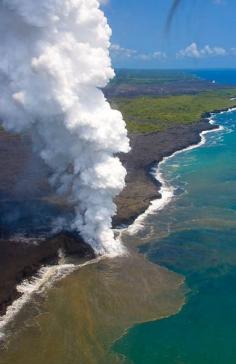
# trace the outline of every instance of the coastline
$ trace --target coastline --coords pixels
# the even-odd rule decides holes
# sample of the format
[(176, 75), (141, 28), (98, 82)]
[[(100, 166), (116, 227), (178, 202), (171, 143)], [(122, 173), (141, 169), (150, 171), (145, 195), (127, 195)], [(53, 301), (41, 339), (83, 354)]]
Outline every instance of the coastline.
[[(223, 337), (221, 333), (222, 322), (227, 321), (227, 313), (233, 307), (231, 286), (235, 276), (235, 270), (231, 270), (234, 253), (234, 228), (235, 224), (234, 211), (231, 207), (234, 194), (235, 172), (233, 168), (235, 157), (235, 126), (236, 108), (228, 110), (220, 115), (212, 115), (210, 122), (221, 126), (211, 134), (202, 133), (202, 141), (196, 146), (188, 148), (186, 152), (178, 152), (176, 157), (171, 156), (159, 169), (168, 182), (175, 187), (176, 195), (171, 204), (161, 212), (150, 216), (146, 219), (145, 230), (137, 235), (143, 240), (141, 251), (151, 261), (181, 274), (185, 277), (188, 289), (186, 296), (186, 304), (180, 315), (172, 317), (168, 320), (156, 322), (153, 326), (141, 326), (130, 331), (128, 336), (115, 347), (117, 352), (127, 356), (130, 360), (134, 358), (135, 348), (141, 344), (145, 333), (148, 339), (154, 333), (157, 338), (145, 346), (146, 352), (142, 355), (142, 359), (147, 358), (146, 354), (156, 345), (161, 350), (151, 356), (150, 363), (160, 356), (163, 361), (167, 358), (170, 362), (176, 358), (176, 341), (180, 349), (177, 354), (179, 358), (191, 360), (195, 359), (198, 346), (188, 342), (186, 351), (185, 346), (189, 331), (191, 339), (201, 336), (206, 356), (208, 358), (208, 347), (212, 348), (210, 356), (213, 362), (216, 357), (213, 342), (219, 339), (218, 333), (224, 338), (231, 329), (233, 322), (225, 327)], [(210, 322), (217, 322), (213, 330), (216, 335), (209, 339), (209, 329), (206, 325), (210, 316)], [(224, 352), (225, 356), (235, 346), (228, 335), (230, 345)], [(223, 321), (220, 312), (223, 305), (226, 314)], [(220, 270), (223, 265), (229, 267), (222, 275)], [(226, 245), (229, 248), (228, 255), (224, 255)], [(216, 301), (220, 291), (221, 302)], [(197, 361), (201, 362), (202, 357), (202, 351)], [(187, 332), (182, 339), (181, 332)], [(169, 357), (170, 348), (174, 350)], [(161, 332), (165, 332), (164, 339)], [(149, 245), (145, 247), (146, 240)]]
[[(44, 272), (47, 276), (49, 271), (54, 273), (59, 266), (54, 264), (59, 264), (58, 250), (62, 249), (69, 254), (75, 254), (81, 258), (93, 261), (95, 257), (93, 251), (86, 246), (80, 240), (78, 245), (82, 249), (79, 253), (75, 247), (80, 239), (76, 239), (70, 236), (58, 236), (51, 239), (46, 240), (36, 245), (28, 244), (24, 244), (27, 259), (21, 257), (21, 248), (17, 250), (18, 241), (11, 242), (6, 253), (8, 257), (2, 266), (2, 278), (4, 274), (13, 273), (13, 277), (4, 279), (4, 287), (0, 287), (0, 313), (4, 315), (0, 321), (0, 329), (2, 326), (3, 319), (8, 320), (8, 317), (13, 315), (14, 305), (19, 303), (24, 302), (24, 289), (21, 289), (25, 279), (35, 277), (39, 272), (38, 280), (36, 287), (40, 286), (40, 279), (44, 280)], [(173, 145), (169, 143), (176, 135), (176, 127), (163, 133), (154, 133), (150, 135), (156, 142), (156, 137), (165, 138), (168, 134), (172, 137), (167, 142), (168, 148), (160, 151), (159, 158), (155, 160), (153, 156), (156, 152), (156, 148), (154, 148), (148, 158), (143, 160), (144, 163), (149, 162), (145, 165), (141, 164), (141, 168), (137, 169), (142, 173), (143, 182), (150, 186), (146, 189), (143, 183), (141, 186), (144, 191), (148, 193), (145, 203), (142, 207), (141, 212), (138, 208), (132, 216), (128, 218), (129, 225), (128, 230), (134, 232), (141, 225), (147, 214), (161, 209), (173, 198), (174, 194), (172, 187), (167, 185), (160, 170), (161, 165), (168, 159), (185, 150), (195, 148), (204, 143), (204, 135), (209, 132), (218, 130), (217, 126), (211, 124), (209, 119), (213, 114), (229, 111), (229, 109), (225, 110), (217, 110), (212, 113), (208, 113), (200, 122), (187, 127), (179, 126), (180, 134), (185, 130), (184, 138), (181, 138), (177, 144)], [(25, 297), (28, 297), (36, 291), (33, 288), (27, 292)], [(16, 258), (20, 263), (16, 268), (13, 266)], [(39, 251), (30, 254), (30, 249)], [(67, 264), (64, 269), (72, 269)], [(66, 242), (69, 237), (70, 242), (65, 246)], [(127, 220), (120, 220), (127, 224)], [(14, 249), (14, 256), (12, 259), (12, 252)], [(3, 239), (0, 242), (3, 248)], [(153, 148), (153, 142), (149, 145)], [(146, 140), (146, 136), (141, 136)], [(2, 258), (4, 261), (4, 253)], [(9, 266), (9, 258), (11, 263)], [(43, 268), (46, 264), (47, 268)]]
[(161, 195), (162, 181), (151, 172), (157, 169), (158, 165), (166, 158), (171, 157), (175, 152), (180, 152), (192, 146), (197, 145), (201, 142), (201, 132), (210, 131), (218, 127), (209, 123), (209, 114), (200, 121), (190, 125), (179, 125), (166, 131), (142, 135), (138, 134), (130, 136), (132, 151), (127, 155), (122, 155), (121, 159), (127, 170), (127, 177), (126, 186), (116, 201), (118, 208), (117, 214), (113, 220), (113, 227), (131, 225), (135, 220), (147, 210), (153, 201), (161, 199)]
[[(214, 117), (217, 113), (211, 113), (211, 117), (208, 120), (210, 125), (215, 126), (212, 129), (204, 130), (199, 134), (201, 140), (196, 144), (194, 144), (180, 150), (175, 151), (174, 153), (168, 156), (164, 156), (162, 160), (150, 171), (150, 176), (155, 178), (157, 182), (160, 186), (159, 192), (161, 197), (151, 201), (149, 207), (145, 211), (145, 212), (140, 215), (136, 218), (132, 224), (127, 227), (127, 231), (131, 234), (134, 234), (144, 227), (143, 225), (147, 216), (156, 212), (163, 209), (167, 204), (169, 204), (174, 197), (174, 189), (165, 179), (161, 171), (161, 167), (165, 162), (179, 154), (200, 147), (206, 143), (205, 135), (214, 132), (218, 132), (224, 130), (223, 126), (218, 126), (215, 124)], [(224, 112), (232, 111), (236, 110), (236, 108), (232, 110), (222, 111)], [(218, 113), (223, 113), (221, 111)]]
[[(205, 143), (204, 136), (208, 133), (214, 131), (218, 131), (219, 128), (212, 119), (215, 115), (227, 112), (235, 111), (236, 107), (235, 107), (214, 110), (203, 114), (201, 120), (191, 125), (186, 126), (180, 125), (172, 129), (168, 129), (167, 131), (141, 135), (137, 135), (133, 137), (141, 140), (133, 141), (133, 149), (129, 154), (121, 157), (122, 162), (127, 167), (128, 174), (126, 187), (117, 200), (118, 210), (117, 216), (113, 219), (113, 225), (115, 228), (120, 227), (125, 227), (129, 226), (130, 230), (134, 222), (138, 223), (139, 217), (146, 213), (147, 210), (152, 211), (156, 209), (160, 209), (165, 206), (168, 202), (162, 199), (163, 189), (169, 191), (165, 191), (165, 200), (170, 200), (170, 189), (165, 186), (165, 182), (159, 172), (159, 167), (166, 159), (171, 158), (175, 155), (184, 151), (193, 149)], [(135, 201), (135, 208), (129, 205), (130, 195)], [(143, 147), (146, 155), (146, 159), (142, 154)], [(132, 144), (132, 135), (131, 137), (131, 146)]]
[(16, 290), (20, 295), (12, 301), (12, 303), (5, 308), (5, 313), (0, 316), (0, 341), (4, 339), (5, 335), (4, 331), (8, 324), (12, 322), (16, 316), (20, 311), (29, 301), (33, 296), (38, 294), (42, 294), (51, 287), (58, 281), (75, 271), (91, 264), (95, 264), (99, 262), (103, 257), (94, 257), (84, 262), (78, 263), (66, 263), (63, 259), (55, 265), (50, 265), (42, 266), (31, 278), (25, 279), (20, 283), (16, 286)]
[[(167, 205), (169, 204), (174, 197), (174, 187), (166, 181), (161, 170), (162, 165), (177, 155), (200, 147), (206, 144), (207, 140), (205, 136), (210, 133), (220, 132), (225, 130), (224, 126), (218, 125), (217, 126), (214, 116), (221, 113), (233, 112), (236, 111), (236, 107), (225, 110), (218, 110), (209, 114), (208, 121), (210, 125), (214, 126), (214, 128), (208, 130), (204, 130), (199, 134), (200, 138), (199, 143), (191, 145), (181, 150), (178, 150), (171, 155), (163, 158), (157, 165), (154, 169), (150, 171), (150, 176), (152, 176), (159, 182), (161, 186), (159, 191), (161, 196), (161, 198), (151, 201), (149, 206), (145, 212), (137, 217), (133, 223), (123, 230), (127, 232), (132, 235), (138, 233), (144, 226), (145, 221), (148, 215), (154, 214), (163, 209)], [(183, 308), (187, 301), (184, 301), (181, 307), (179, 307), (178, 311), (168, 316), (163, 316), (163, 318), (159, 318), (158, 320), (166, 319), (179, 313)], [(121, 336), (115, 340), (113, 344), (114, 344), (127, 334), (129, 328), (127, 328)], [(148, 322), (156, 321), (155, 319)]]
[(0, 291), (0, 318), (6, 315), (8, 307), (11, 307), (12, 303), (21, 298), (24, 292), (20, 288), (22, 283), (25, 281), (30, 280), (40, 274), (40, 271), (46, 269), (53, 270), (61, 264), (63, 255), (76, 259), (78, 264), (95, 259), (95, 255), (92, 248), (80, 238), (71, 234), (66, 233), (64, 234), (59, 234), (47, 239), (42, 239), (38, 241), (27, 239), (21, 241), (1, 239), (0, 242), (1, 251), (0, 260), (0, 272), (1, 276)]

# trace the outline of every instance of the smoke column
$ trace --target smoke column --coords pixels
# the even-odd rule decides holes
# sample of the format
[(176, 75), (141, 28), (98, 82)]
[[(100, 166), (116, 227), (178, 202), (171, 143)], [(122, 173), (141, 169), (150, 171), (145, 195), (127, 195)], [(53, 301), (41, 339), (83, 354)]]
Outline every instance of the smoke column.
[(111, 228), (112, 216), (117, 212), (113, 199), (124, 188), (126, 171), (115, 154), (129, 151), (129, 144), (125, 123), (120, 112), (111, 109), (100, 88), (104, 87), (114, 75), (109, 55), (111, 30), (97, 0), (0, 0), (0, 117), (8, 131), (21, 132), (30, 130), (41, 157), (54, 172), (50, 181), (59, 194), (65, 195), (73, 204), (75, 211), (75, 217), (70, 227), (79, 231), (85, 240), (91, 244), (98, 254), (120, 254), (123, 248), (115, 239)]

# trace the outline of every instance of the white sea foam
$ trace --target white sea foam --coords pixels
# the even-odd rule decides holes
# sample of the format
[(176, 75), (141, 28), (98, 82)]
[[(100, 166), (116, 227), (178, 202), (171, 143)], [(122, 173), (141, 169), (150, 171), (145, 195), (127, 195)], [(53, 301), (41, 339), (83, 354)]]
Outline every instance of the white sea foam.
[(41, 268), (37, 274), (33, 278), (25, 280), (17, 286), (17, 291), (22, 295), (17, 299), (8, 307), (5, 315), (0, 317), (0, 340), (4, 340), (5, 336), (5, 331), (10, 323), (14, 320), (24, 306), (36, 295), (42, 295), (58, 281), (75, 271), (84, 267), (88, 265), (96, 263), (102, 259), (102, 257), (86, 262), (82, 264), (68, 264), (64, 263), (64, 258), (62, 255), (61, 260), (61, 264), (53, 266), (46, 266)]
[(153, 214), (162, 209), (171, 201), (174, 195), (174, 188), (166, 182), (164, 178), (160, 168), (162, 165), (167, 159), (168, 158), (164, 158), (162, 162), (159, 163), (158, 167), (153, 169), (151, 173), (155, 178), (155, 179), (161, 183), (160, 194), (161, 194), (161, 198), (151, 201), (150, 205), (147, 210), (136, 219), (133, 224), (130, 225), (126, 230), (129, 234), (134, 235), (144, 227), (145, 220), (147, 216)]

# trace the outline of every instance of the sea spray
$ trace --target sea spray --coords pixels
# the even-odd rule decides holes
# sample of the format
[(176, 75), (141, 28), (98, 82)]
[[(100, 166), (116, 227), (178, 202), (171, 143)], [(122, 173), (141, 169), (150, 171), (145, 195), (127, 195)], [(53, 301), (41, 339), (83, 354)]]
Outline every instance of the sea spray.
[(75, 217), (69, 226), (80, 232), (84, 239), (91, 244), (98, 254), (120, 254), (123, 248), (119, 242), (115, 241), (112, 229), (112, 217), (116, 212), (114, 198), (124, 188), (126, 172), (115, 153), (130, 151), (125, 123), (120, 112), (113, 110), (105, 98), (101, 90), (114, 75), (109, 54), (111, 30), (97, 0), (3, 0), (0, 3), (0, 54), (0, 117), (6, 129), (15, 132), (31, 131), (33, 137), (34, 145), (40, 155), (53, 172), (50, 181), (58, 193), (67, 197), (74, 207)]

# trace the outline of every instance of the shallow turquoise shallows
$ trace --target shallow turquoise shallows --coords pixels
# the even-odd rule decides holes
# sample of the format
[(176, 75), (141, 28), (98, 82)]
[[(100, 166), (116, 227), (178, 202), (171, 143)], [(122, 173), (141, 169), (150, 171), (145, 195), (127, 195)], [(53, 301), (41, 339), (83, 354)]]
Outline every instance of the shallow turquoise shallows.
[(216, 123), (224, 127), (224, 131), (206, 134), (207, 141), (205, 145), (195, 149), (183, 152), (168, 160), (161, 166), (164, 177), (175, 189), (175, 197), (169, 205), (157, 214), (146, 218), (146, 229), (152, 231), (152, 236), (150, 244), (140, 248), (151, 260), (168, 268), (184, 275), (189, 289), (186, 299), (186, 304), (177, 315), (155, 322), (138, 325), (133, 328), (113, 346), (116, 351), (123, 354), (134, 364), (236, 364), (236, 359), (236, 112), (219, 114), (214, 117)]

